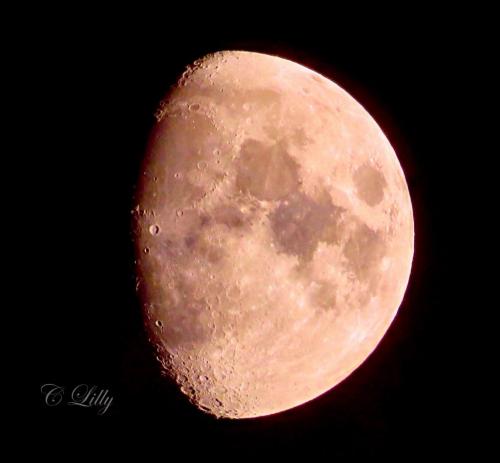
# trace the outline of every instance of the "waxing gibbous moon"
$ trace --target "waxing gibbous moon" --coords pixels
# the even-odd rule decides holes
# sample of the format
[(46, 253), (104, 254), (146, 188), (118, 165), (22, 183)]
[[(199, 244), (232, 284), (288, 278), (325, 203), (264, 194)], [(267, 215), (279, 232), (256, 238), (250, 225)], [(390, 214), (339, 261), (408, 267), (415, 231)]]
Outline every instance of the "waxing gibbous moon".
[(294, 62), (262, 54), (238, 51), (212, 54), (191, 65), (159, 106), (141, 172), (134, 218), (138, 286), (148, 332), (163, 369), (198, 408), (219, 417), (244, 418), (269, 415), (303, 404), (335, 386), (357, 368), (375, 348), (394, 319), (408, 283), (413, 253), (414, 232), (411, 202), (405, 178), (395, 152), (378, 125), (361, 105), (334, 82)]

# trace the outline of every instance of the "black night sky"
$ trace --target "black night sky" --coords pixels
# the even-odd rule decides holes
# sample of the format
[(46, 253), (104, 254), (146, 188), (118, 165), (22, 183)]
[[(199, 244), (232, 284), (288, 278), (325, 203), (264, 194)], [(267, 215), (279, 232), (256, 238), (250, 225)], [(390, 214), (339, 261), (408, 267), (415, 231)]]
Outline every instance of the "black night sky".
[[(177, 445), (239, 451), (254, 449), (282, 454), (287, 449), (323, 448), (333, 457), (426, 453), (438, 448), (445, 454), (449, 451), (442, 431), (460, 423), (453, 413), (459, 396), (453, 385), (453, 320), (459, 316), (460, 306), (451, 302), (450, 294), (456, 292), (451, 255), (461, 239), (450, 231), (460, 211), (452, 205), (454, 168), (461, 144), (455, 141), (461, 129), (451, 118), (457, 118), (457, 101), (466, 98), (457, 77), (471, 67), (472, 54), (460, 27), (446, 27), (445, 18), (429, 17), (365, 24), (356, 16), (317, 27), (304, 19), (308, 27), (260, 24), (225, 27), (188, 27), (176, 18), (153, 23), (140, 20), (80, 20), (77, 15), (41, 29), (30, 45), (30, 59), (24, 64), (32, 101), (30, 110), (37, 123), (25, 132), (39, 147), (29, 154), (37, 190), (31, 194), (32, 222), (37, 224), (36, 240), (40, 245), (34, 271), (38, 276), (28, 296), (35, 297), (37, 377), (32, 393), (40, 395), (39, 436), (71, 430), (70, 434), (121, 436), (124, 428), (135, 437), (153, 432), (164, 448)], [(360, 102), (378, 122), (396, 150), (407, 179), (413, 203), (416, 235), (414, 263), (409, 286), (395, 321), (374, 353), (351, 375), (331, 391), (304, 406), (266, 418), (236, 421), (216, 420), (197, 411), (171, 385), (162, 380), (142, 329), (141, 315), (134, 291), (133, 254), (129, 227), (134, 183), (157, 103), (187, 65), (207, 53), (228, 48), (271, 53), (304, 64), (337, 82)], [(63, 405), (48, 407), (39, 391), (48, 382), (70, 389), (82, 383), (107, 389), (114, 399), (106, 415), (99, 416), (96, 410)], [(57, 446), (53, 440), (42, 439), (48, 454)]]

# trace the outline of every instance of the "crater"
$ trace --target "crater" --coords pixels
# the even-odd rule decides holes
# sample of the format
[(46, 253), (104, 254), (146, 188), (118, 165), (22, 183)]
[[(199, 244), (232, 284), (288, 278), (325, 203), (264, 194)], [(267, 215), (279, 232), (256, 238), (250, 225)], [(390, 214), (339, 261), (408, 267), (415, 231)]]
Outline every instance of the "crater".
[[(268, 88), (239, 89), (235, 86), (225, 89), (218, 85), (212, 86), (196, 86), (196, 95), (200, 98), (204, 99), (224, 108), (230, 115), (241, 116), (241, 112), (251, 104), (257, 110), (267, 109), (273, 106), (280, 104), (282, 96), (279, 92)], [(174, 102), (183, 100), (180, 94)]]
[(357, 192), (358, 197), (361, 199), (371, 207), (375, 206), (381, 202), (384, 196), (384, 189), (386, 186), (385, 178), (381, 172), (368, 164), (364, 164), (355, 171), (353, 178)]
[(192, 181), (186, 176), (189, 172), (198, 170), (199, 166), (207, 162), (206, 150), (221, 143), (221, 136), (213, 122), (209, 118), (198, 112), (191, 112), (189, 120), (178, 117), (167, 118), (157, 130), (158, 130), (150, 149), (151, 155), (155, 160), (151, 168), (156, 172), (165, 172), (172, 175), (174, 181), (165, 182), (160, 189), (154, 182), (145, 182), (143, 194), (148, 197), (152, 208), (158, 204), (171, 206), (175, 204), (179, 208), (183, 208), (203, 198), (208, 192), (208, 187)]
[(299, 182), (299, 167), (295, 160), (289, 155), (286, 149), (286, 144), (282, 141), (269, 146), (256, 140), (248, 139), (242, 145), (237, 163), (236, 187), (241, 191), (249, 194), (260, 200), (280, 200), (298, 189)]

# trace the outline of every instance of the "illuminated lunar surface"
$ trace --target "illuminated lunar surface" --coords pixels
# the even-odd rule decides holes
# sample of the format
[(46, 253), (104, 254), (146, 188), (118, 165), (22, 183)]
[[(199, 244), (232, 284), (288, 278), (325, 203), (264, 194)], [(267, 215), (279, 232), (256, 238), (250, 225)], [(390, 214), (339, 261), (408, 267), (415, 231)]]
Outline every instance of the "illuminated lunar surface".
[(134, 216), (138, 285), (149, 335), (163, 368), (197, 407), (218, 417), (243, 418), (273, 414), (305, 403), (335, 386), (359, 366), (376, 347), (395, 316), (408, 282), (413, 254), (413, 223), (411, 202), (405, 178), (393, 148), (367, 111), (339, 86), (315, 72), (293, 62), (268, 55), (245, 52), (223, 52), (203, 58), (188, 69), (160, 105), (141, 173)]

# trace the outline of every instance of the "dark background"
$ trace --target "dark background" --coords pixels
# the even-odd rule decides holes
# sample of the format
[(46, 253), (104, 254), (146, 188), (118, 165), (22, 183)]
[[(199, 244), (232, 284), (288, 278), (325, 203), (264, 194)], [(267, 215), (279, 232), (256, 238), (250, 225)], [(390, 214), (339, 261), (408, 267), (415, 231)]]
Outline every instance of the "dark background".
[[(39, 431), (51, 433), (79, 429), (91, 436), (98, 432), (119, 436), (123, 430), (161, 436), (150, 445), (195, 447), (241, 451), (327, 448), (329, 456), (407, 454), (450, 451), (445, 434), (462, 425), (454, 376), (452, 334), (461, 308), (449, 296), (457, 293), (450, 256), (462, 239), (450, 231), (456, 221), (452, 183), (456, 173), (452, 160), (460, 156), (460, 109), (466, 98), (459, 78), (472, 64), (473, 47), (462, 27), (450, 27), (449, 17), (415, 18), (408, 14), (386, 24), (353, 15), (318, 26), (304, 18), (302, 26), (283, 23), (198, 26), (174, 16), (155, 23), (136, 18), (124, 24), (121, 19), (87, 20), (68, 19), (40, 25), (31, 43), (32, 58), (27, 62), (27, 86), (37, 123), (26, 126), (24, 136), (36, 139), (37, 148), (28, 155), (37, 180), (30, 202), (39, 256), (33, 272), (35, 281), (27, 292), (34, 297), (38, 386), (53, 382), (69, 390), (81, 383), (107, 388), (115, 400), (106, 416), (98, 416), (96, 410), (65, 406), (47, 407), (40, 396)], [(396, 150), (407, 179), (414, 209), (416, 240), (412, 277), (397, 317), (375, 352), (350, 376), (332, 390), (306, 405), (267, 418), (233, 421), (212, 419), (189, 405), (174, 387), (162, 380), (142, 329), (140, 310), (134, 292), (133, 255), (129, 231), (134, 183), (157, 103), (187, 65), (207, 53), (226, 49), (240, 49), (273, 54), (302, 63), (337, 82), (360, 102), (379, 123)]]

